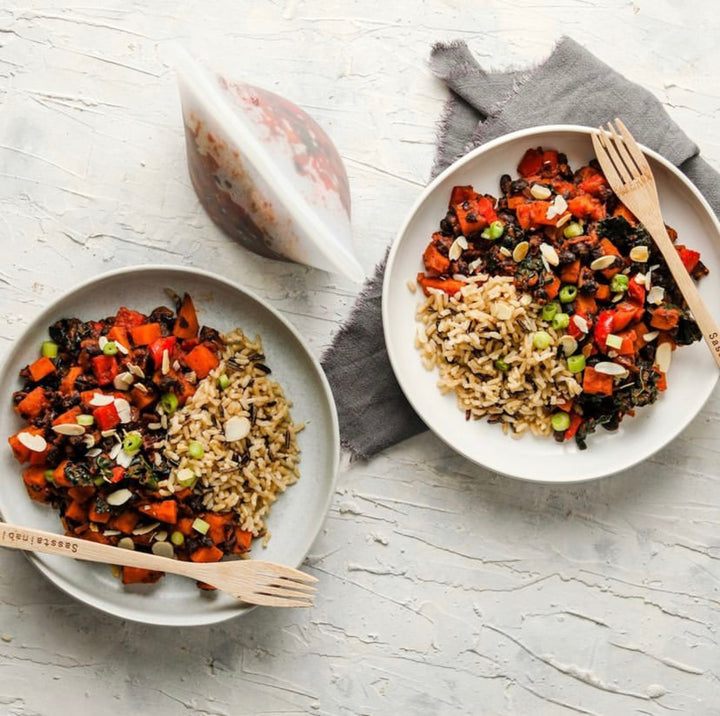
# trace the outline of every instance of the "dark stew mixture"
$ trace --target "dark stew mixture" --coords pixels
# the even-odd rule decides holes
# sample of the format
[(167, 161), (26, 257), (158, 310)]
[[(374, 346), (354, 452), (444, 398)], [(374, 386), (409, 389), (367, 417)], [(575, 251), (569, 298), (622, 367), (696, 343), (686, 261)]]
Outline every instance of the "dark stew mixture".
[[(464, 284), (462, 277), (476, 275), (513, 276), (518, 291), (532, 294), (534, 302), (542, 307), (542, 317), (564, 334), (558, 350), (583, 387), (582, 393), (551, 416), (555, 436), (560, 442), (574, 438), (581, 449), (586, 447), (586, 437), (600, 425), (613, 431), (625, 415), (632, 415), (635, 408), (653, 403), (667, 386), (666, 375), (673, 349), (700, 340), (701, 334), (661, 255), (648, 233), (611, 189), (595, 160), (573, 172), (563, 154), (541, 147), (528, 149), (519, 163), (517, 180), (506, 174), (500, 178), (500, 198), (476, 193), (472, 186), (455, 186), (450, 198), (448, 211), (423, 254), (425, 271), (417, 278), (426, 293), (434, 288), (455, 295)], [(688, 272), (697, 280), (708, 273), (697, 252), (677, 242), (675, 246)], [(673, 242), (678, 234), (668, 227)]]
[[(194, 561), (216, 561), (229, 554), (248, 552), (252, 535), (239, 527), (236, 513), (209, 511), (202, 506), (202, 494), (193, 483), (172, 492), (164, 489), (173, 466), (161, 451), (169, 417), (195, 392), (197, 384), (218, 366), (224, 346), (216, 329), (200, 327), (191, 297), (187, 294), (181, 299), (175, 295), (175, 310), (161, 305), (148, 315), (123, 307), (113, 316), (96, 321), (65, 317), (49, 327), (49, 339), (42, 344), (40, 357), (21, 371), (22, 388), (13, 394), (14, 411), (28, 424), (8, 440), (17, 460), (25, 466), (22, 476), (30, 498), (56, 506), (67, 534), (105, 544), (116, 545)], [(123, 583), (155, 582), (163, 573), (123, 566)]]

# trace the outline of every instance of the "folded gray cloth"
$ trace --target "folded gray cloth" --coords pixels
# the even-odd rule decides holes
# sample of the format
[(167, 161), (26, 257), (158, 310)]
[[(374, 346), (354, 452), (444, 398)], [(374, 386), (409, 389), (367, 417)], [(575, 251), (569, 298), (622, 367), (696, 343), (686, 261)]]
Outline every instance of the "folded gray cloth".
[[(463, 41), (436, 45), (432, 49), (430, 64), (432, 71), (447, 84), (452, 94), (441, 117), (436, 156), (432, 171), (433, 177), (470, 150), (490, 140), (519, 129), (546, 124), (572, 124), (599, 126), (619, 115), (638, 141), (655, 150), (681, 169), (701, 191), (716, 213), (720, 215), (720, 176), (700, 157), (698, 148), (678, 127), (651, 93), (620, 75), (569, 38), (563, 38), (546, 61), (530, 70), (489, 74), (479, 66)], [(342, 443), (355, 459), (368, 457), (427, 428), (408, 404), (393, 374), (384, 343), (381, 312), (382, 281), (385, 263), (383, 259), (365, 285), (350, 315), (323, 356), (322, 363), (332, 388), (338, 410)]]

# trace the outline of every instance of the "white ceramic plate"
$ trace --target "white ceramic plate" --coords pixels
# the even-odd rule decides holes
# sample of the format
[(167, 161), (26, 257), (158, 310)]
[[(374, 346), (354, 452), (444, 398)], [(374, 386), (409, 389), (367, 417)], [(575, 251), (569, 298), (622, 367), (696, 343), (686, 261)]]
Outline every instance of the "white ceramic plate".
[[(453, 394), (442, 396), (436, 385), (438, 373), (425, 371), (414, 345), (416, 307), (422, 295), (409, 292), (407, 284), (422, 270), (422, 253), (446, 212), (452, 186), (472, 184), (477, 191), (499, 196), (499, 179), (505, 172), (516, 178), (516, 168), (526, 148), (541, 146), (566, 153), (573, 170), (585, 164), (594, 156), (588, 128), (576, 126), (546, 126), (514, 132), (474, 150), (443, 172), (424, 190), (397, 236), (389, 254), (383, 289), (383, 321), (387, 348), (395, 374), (410, 403), (432, 431), (462, 455), (491, 470), (519, 478), (552, 483), (573, 482), (597, 478), (631, 467), (660, 449), (682, 431), (699, 412), (717, 382), (718, 372), (704, 342), (676, 350), (668, 376), (669, 388), (654, 405), (638, 410), (635, 417), (624, 419), (619, 430), (611, 433), (602, 429), (588, 438), (588, 450), (580, 451), (573, 441), (561, 444), (552, 440), (527, 436), (516, 440), (503, 434), (499, 426), (480, 421), (466, 421)], [(709, 206), (696, 189), (675, 167), (653, 152), (646, 149), (658, 186), (665, 221), (679, 232), (679, 241), (700, 252), (711, 273), (700, 282), (700, 292), (712, 311), (720, 305), (720, 226)]]
[[(252, 337), (259, 332), (273, 377), (282, 385), (293, 404), (293, 419), (308, 425), (299, 435), (301, 477), (274, 505), (268, 524), (272, 536), (266, 549), (255, 541), (251, 556), (296, 567), (303, 561), (322, 524), (332, 497), (339, 459), (339, 435), (335, 408), (325, 374), (295, 329), (258, 298), (228, 281), (204, 272), (184, 268), (143, 266), (127, 268), (101, 276), (73, 289), (41, 313), (17, 341), (0, 371), (0, 435), (9, 436), (23, 425), (11, 408), (11, 393), (20, 388), (19, 370), (37, 357), (40, 344), (47, 336), (47, 327), (62, 317), (99, 318), (114, 314), (121, 305), (150, 312), (157, 305), (171, 305), (164, 288), (192, 294), (200, 322), (224, 332), (239, 326)], [(192, 581), (168, 574), (155, 585), (123, 586), (108, 567), (54, 556), (32, 554), (29, 559), (58, 587), (89, 605), (123, 618), (154, 624), (186, 626), (213, 623), (249, 612), (252, 608), (222, 593), (200, 591)], [(28, 499), (21, 477), (21, 468), (7, 447), (1, 451), (0, 513), (10, 523), (62, 533), (60, 519), (53, 508)]]

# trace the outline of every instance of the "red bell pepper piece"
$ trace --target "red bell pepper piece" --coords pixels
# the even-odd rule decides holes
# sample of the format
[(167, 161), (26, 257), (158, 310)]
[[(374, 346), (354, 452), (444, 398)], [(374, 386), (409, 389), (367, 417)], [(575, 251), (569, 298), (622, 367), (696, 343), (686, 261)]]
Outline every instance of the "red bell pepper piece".
[(700, 259), (700, 253), (682, 246), (678, 246), (677, 250), (682, 262), (689, 273), (692, 273), (697, 266)]
[(177, 340), (176, 336), (169, 336), (156, 339), (149, 346), (149, 350), (155, 366), (158, 369), (162, 364), (162, 359), (164, 351), (167, 350), (170, 357)]
[(598, 315), (594, 333), (594, 339), (599, 349), (604, 351), (608, 348), (606, 344), (608, 335), (613, 332), (613, 325), (615, 314), (615, 312), (611, 310), (604, 310)]
[(539, 173), (543, 166), (543, 153), (539, 148), (537, 149), (531, 148), (526, 151), (521, 160), (517, 168), (518, 172), (521, 176), (526, 177)]
[(118, 366), (115, 357), (104, 354), (92, 357), (92, 367), (98, 384), (102, 386), (113, 383), (114, 378), (118, 375)]
[(564, 437), (565, 440), (569, 440), (574, 437), (583, 421), (583, 417), (576, 413), (572, 413), (570, 416), (570, 425), (565, 432)]
[(102, 431), (107, 430), (111, 430), (121, 422), (120, 417), (113, 402), (109, 404), (97, 407), (92, 412), (98, 427)]
[(112, 475), (109, 482), (114, 483), (120, 482), (123, 478), (125, 473), (125, 469), (121, 466), (116, 466), (111, 469)]
[(646, 292), (644, 287), (637, 283), (635, 275), (629, 280), (628, 291), (628, 296), (632, 299), (636, 301), (641, 305), (644, 305), (645, 301)]

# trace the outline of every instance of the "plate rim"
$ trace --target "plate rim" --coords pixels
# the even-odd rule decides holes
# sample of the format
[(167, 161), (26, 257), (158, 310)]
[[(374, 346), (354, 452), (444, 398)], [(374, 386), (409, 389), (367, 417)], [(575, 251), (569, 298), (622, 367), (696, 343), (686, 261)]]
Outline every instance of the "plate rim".
[[(597, 129), (588, 126), (575, 124), (549, 124), (529, 127), (507, 133), (478, 146), (449, 165), (424, 188), (406, 215), (395, 236), (388, 252), (383, 280), (381, 310), (384, 338), (390, 364), (397, 381), (405, 397), (418, 416), (425, 421), (412, 395), (412, 391), (406, 388), (398, 357), (394, 352), (392, 339), (389, 300), (392, 268), (407, 230), (423, 204), (436, 188), (452, 174), (481, 155), (507, 143), (527, 137), (552, 133), (580, 134), (589, 136)], [(429, 430), (456, 453), (478, 466), (516, 480), (540, 484), (557, 485), (579, 484), (601, 479), (631, 468), (649, 458), (676, 438), (697, 417), (720, 380), (720, 373), (716, 373), (714, 384), (693, 416), (670, 433), (668, 440), (643, 456), (621, 466), (575, 478), (545, 479), (503, 470), (495, 466), (490, 467), (466, 451), (456, 446), (426, 423)], [(720, 236), (720, 221), (699, 189), (673, 164), (652, 149), (640, 144), (641, 150), (666, 169), (692, 193), (715, 228), (716, 233)]]
[[(128, 274), (149, 274), (155, 272), (167, 272), (171, 274), (190, 274), (195, 277), (220, 284), (243, 295), (278, 320), (302, 348), (305, 358), (309, 360), (323, 388), (323, 403), (328, 410), (332, 429), (331, 434), (332, 451), (330, 485), (322, 504), (322, 515), (314, 535), (298, 563), (288, 566), (299, 567), (305, 559), (318, 536), (327, 517), (337, 484), (341, 451), (337, 410), (329, 382), (320, 362), (298, 330), (276, 309), (252, 291), (223, 276), (204, 269), (168, 264), (139, 264), (126, 266), (101, 273), (72, 286), (42, 308), (24, 327), (9, 349), (0, 356), (0, 376), (4, 376), (10, 365), (25, 347), (25, 337), (34, 331), (46, 327), (48, 317), (52, 315), (62, 303), (76, 294), (108, 279)], [(206, 612), (197, 617), (166, 613), (165, 617), (157, 619), (145, 619), (134, 609), (119, 608), (83, 591), (52, 570), (34, 552), (22, 551), (23, 555), (36, 567), (45, 578), (62, 591), (77, 600), (113, 617), (156, 626), (205, 626), (240, 617), (254, 610), (256, 605), (239, 607), (236, 612), (229, 608)]]

